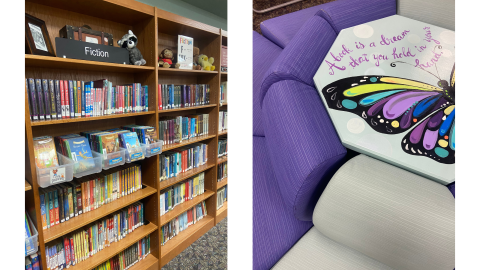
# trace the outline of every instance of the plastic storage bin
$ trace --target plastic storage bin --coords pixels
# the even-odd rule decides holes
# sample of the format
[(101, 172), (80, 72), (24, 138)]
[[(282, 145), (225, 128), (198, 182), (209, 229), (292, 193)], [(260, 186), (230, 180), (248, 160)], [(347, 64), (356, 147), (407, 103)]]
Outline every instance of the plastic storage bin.
[(25, 240), (25, 256), (27, 256), (36, 253), (38, 249), (38, 233), (35, 227), (28, 214), (27, 213), (27, 218), (30, 225), (31, 231), (31, 237), (26, 237)]
[(157, 140), (156, 142), (149, 144), (141, 144), (141, 147), (144, 148), (144, 153), (146, 158), (161, 154), (162, 152), (163, 140)]
[(116, 152), (102, 154), (92, 150), (92, 153), (94, 158), (100, 158), (101, 162), (101, 165), (104, 170), (107, 170), (111, 168), (125, 164), (125, 155), (126, 149), (122, 148), (120, 148), (120, 150)]
[(124, 149), (126, 150), (125, 157), (125, 159), (127, 163), (130, 163), (134, 161), (143, 160), (145, 157), (145, 153), (146, 149), (144, 147), (140, 146), (141, 147), (132, 147), (128, 149)]
[(60, 159), (65, 163), (67, 160), (74, 163), (73, 168), (73, 176), (77, 178), (79, 178), (88, 175), (101, 172), (102, 168), (102, 158), (97, 156), (90, 159), (85, 160), (75, 161), (59, 153), (57, 153), (58, 158), (60, 161)]
[(57, 156), (58, 158), (59, 166), (55, 166), (47, 168), (42, 168), (36, 167), (37, 179), (38, 185), (43, 188), (45, 188), (51, 185), (72, 181), (73, 177), (74, 165), (74, 161), (67, 158), (60, 158), (64, 156), (57, 152)]

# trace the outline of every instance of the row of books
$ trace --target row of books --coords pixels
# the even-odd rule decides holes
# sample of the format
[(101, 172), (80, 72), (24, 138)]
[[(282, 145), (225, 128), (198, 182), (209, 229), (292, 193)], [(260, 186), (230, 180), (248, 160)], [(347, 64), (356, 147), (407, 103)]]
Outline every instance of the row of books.
[(50, 269), (64, 269), (86, 260), (107, 247), (112, 243), (119, 241), (131, 233), (137, 228), (144, 224), (144, 207), (140, 201), (113, 214), (108, 217), (98, 221), (86, 228), (81, 229), (66, 236), (55, 244), (51, 245), (45, 246), (46, 250), (47, 267)]
[(159, 123), (159, 139), (164, 141), (164, 145), (168, 145), (182, 142), (183, 140), (187, 140), (196, 137), (208, 134), (209, 121), (209, 114), (201, 114), (197, 115), (179, 116), (174, 118), (161, 120)]
[(227, 155), (228, 150), (227, 139), (220, 139), (219, 137), (218, 144), (218, 157), (222, 157)]
[(150, 234), (131, 246), (121, 252), (117, 255), (107, 261), (103, 263), (99, 266), (95, 267), (94, 270), (124, 270), (129, 268), (135, 264), (143, 259), (145, 259), (147, 255), (149, 255), (151, 251), (150, 246)]
[(28, 270), (40, 270), (41, 268), (41, 259), (40, 252), (38, 252), (26, 257), (25, 258), (25, 269)]
[(198, 143), (169, 151), (164, 152), (159, 155), (160, 161), (159, 160), (160, 172), (160, 181), (163, 181), (173, 177), (176, 177), (179, 173), (183, 173), (200, 166), (205, 164), (208, 160), (208, 144), (203, 144)]
[(210, 104), (210, 85), (208, 84), (175, 85), (171, 84), (158, 84), (158, 109), (163, 110), (201, 106), (205, 105)]
[(226, 111), (219, 111), (219, 131), (224, 131), (228, 129), (227, 123), (228, 116), (228, 112)]
[(220, 97), (220, 103), (223, 104), (223, 103), (227, 103), (227, 81), (225, 81), (220, 84), (220, 94), (219, 99)]
[(187, 180), (182, 183), (177, 184), (163, 191), (160, 195), (160, 217), (172, 210), (177, 206), (187, 201), (191, 200), (197, 196), (204, 193), (204, 183), (205, 179), (204, 172), (203, 172), (190, 179)]
[(148, 86), (142, 86), (138, 83), (112, 87), (112, 82), (105, 79), (94, 81), (86, 81), (40, 79), (28, 78), (26, 82), (30, 112), (30, 120), (34, 121), (41, 120), (50, 120), (74, 118), (89, 117), (136, 112), (148, 111)]
[(122, 197), (142, 189), (142, 183), (141, 166), (137, 164), (127, 164), (120, 167), (116, 167), (111, 171), (99, 173), (87, 176), (80, 179), (75, 179), (70, 182), (61, 183), (44, 189), (40, 188), (40, 202), (43, 230), (53, 227), (70, 219), (87, 212), (91, 211)]
[(207, 215), (207, 211), (205, 201), (204, 201), (199, 204), (181, 214), (167, 224), (161, 227), (161, 245), (164, 245), (175, 236), (189, 227), (193, 225)]
[(25, 256), (26, 256), (36, 250), (37, 245), (36, 241), (33, 236), (37, 235), (38, 237), (38, 233), (35, 232), (36, 230), (33, 223), (32, 222), (31, 223), (29, 218), (27, 218), (27, 214), (25, 211)]
[(228, 165), (227, 167), (227, 162), (223, 162), (223, 163), (218, 164), (217, 173), (217, 182), (218, 182), (226, 178), (227, 178), (227, 171)]
[(224, 202), (228, 201), (227, 200), (227, 187), (228, 185), (223, 186), (225, 187), (220, 188), (217, 192), (217, 210), (223, 207)]

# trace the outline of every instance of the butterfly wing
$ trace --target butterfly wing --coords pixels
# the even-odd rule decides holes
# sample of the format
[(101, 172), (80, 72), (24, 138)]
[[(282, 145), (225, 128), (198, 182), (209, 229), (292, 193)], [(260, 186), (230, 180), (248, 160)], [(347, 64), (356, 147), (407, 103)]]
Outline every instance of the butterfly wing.
[(425, 156), (444, 164), (455, 164), (455, 105), (451, 105), (438, 110), (423, 120), (402, 139), (402, 148), (407, 154)]
[(416, 81), (396, 77), (386, 76), (356, 76), (342, 79), (334, 82), (326, 86), (322, 89), (322, 93), (330, 109), (350, 112), (356, 114), (364, 119), (372, 128), (378, 132), (386, 134), (396, 134), (404, 132), (422, 120), (433, 112), (447, 105), (448, 101), (443, 97), (441, 89), (431, 85)]

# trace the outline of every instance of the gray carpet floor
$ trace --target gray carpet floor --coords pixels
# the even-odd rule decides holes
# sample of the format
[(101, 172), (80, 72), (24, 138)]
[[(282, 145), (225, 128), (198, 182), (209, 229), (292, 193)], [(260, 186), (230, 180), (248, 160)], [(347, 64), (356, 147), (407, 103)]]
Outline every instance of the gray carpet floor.
[(163, 267), (162, 270), (198, 270), (203, 269), (214, 270), (227, 269), (227, 222), (228, 216), (210, 230)]

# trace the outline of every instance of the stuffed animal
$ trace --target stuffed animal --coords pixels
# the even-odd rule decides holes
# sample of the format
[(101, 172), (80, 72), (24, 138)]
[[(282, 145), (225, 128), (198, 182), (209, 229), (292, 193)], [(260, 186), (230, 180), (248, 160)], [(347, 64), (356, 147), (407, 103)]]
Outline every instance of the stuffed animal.
[(195, 70), (202, 70), (202, 66), (198, 64), (198, 57), (200, 53), (200, 49), (197, 47), (193, 47), (193, 65), (192, 69)]
[(198, 56), (197, 60), (198, 64), (202, 66), (203, 69), (209, 71), (213, 71), (215, 70), (215, 66), (211, 65), (214, 63), (214, 58), (212, 57), (208, 58), (206, 55), (202, 54)]
[(123, 36), (122, 39), (118, 40), (117, 43), (120, 47), (125, 48), (129, 51), (129, 56), (130, 64), (135, 65), (145, 65), (146, 63), (140, 51), (136, 46), (137, 46), (137, 42), (138, 40), (131, 30), (129, 30), (128, 33)]
[[(173, 64), (174, 56), (173, 51), (169, 48), (165, 48), (160, 54), (158, 64), (159, 67), (168, 68), (170, 68)], [(175, 64), (175, 68), (179, 68), (181, 64), (177, 63)]]

